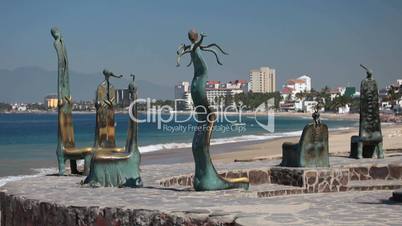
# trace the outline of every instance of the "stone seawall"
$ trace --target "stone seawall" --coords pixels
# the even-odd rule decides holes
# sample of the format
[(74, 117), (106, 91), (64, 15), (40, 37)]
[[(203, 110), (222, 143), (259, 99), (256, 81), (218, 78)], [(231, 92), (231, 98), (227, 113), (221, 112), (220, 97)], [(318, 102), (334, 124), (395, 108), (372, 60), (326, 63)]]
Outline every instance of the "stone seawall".
[(138, 209), (111, 208), (107, 207), (103, 208), (94, 206), (63, 206), (48, 202), (42, 202), (38, 200), (31, 200), (20, 197), (6, 195), (6, 192), (0, 190), (0, 226), (21, 225), (43, 226), (44, 225), (61, 225), (65, 226), (86, 225), (112, 226), (129, 225), (194, 225), (228, 225), (234, 225), (234, 219), (229, 217), (213, 216), (206, 214), (188, 211), (188, 213), (166, 213), (154, 210)]
[[(338, 192), (352, 190), (363, 190), (366, 188), (348, 187), (350, 181), (381, 180), (402, 180), (402, 163), (392, 163), (388, 164), (353, 165), (330, 168), (302, 168), (280, 167), (271, 167), (256, 169), (250, 169), (220, 172), (221, 176), (228, 178), (248, 177), (251, 185), (274, 184), (286, 185), (300, 187), (305, 189), (302, 193), (334, 192)], [(193, 174), (176, 176), (160, 180), (159, 184), (164, 187), (193, 187)], [(291, 194), (300, 194), (300, 190), (282, 191), (272, 192), (267, 196)], [(383, 189), (389, 188), (392, 189), (399, 186), (393, 186), (385, 185)], [(379, 185), (377, 189), (382, 189)], [(373, 189), (377, 188), (373, 185)]]

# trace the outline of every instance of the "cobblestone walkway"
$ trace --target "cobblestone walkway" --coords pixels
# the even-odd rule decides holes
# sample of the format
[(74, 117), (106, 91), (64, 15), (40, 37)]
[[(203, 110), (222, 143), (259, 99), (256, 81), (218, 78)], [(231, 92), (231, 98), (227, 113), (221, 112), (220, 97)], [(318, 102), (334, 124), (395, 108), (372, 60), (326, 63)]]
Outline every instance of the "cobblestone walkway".
[[(162, 188), (157, 181), (165, 177), (191, 173), (193, 169), (191, 164), (177, 164), (175, 165), (152, 165), (143, 167), (142, 176), (146, 187), (138, 189), (122, 188), (91, 188), (83, 187), (79, 184), (85, 177), (71, 176), (45, 176), (9, 183), (0, 189), (17, 197), (22, 197), (26, 200), (39, 200), (40, 202), (53, 203), (59, 206), (87, 208), (92, 207), (118, 209), (135, 209), (152, 210), (171, 215), (184, 216), (192, 218), (212, 218), (221, 223), (237, 223), (241, 225), (373, 225), (402, 225), (402, 204), (389, 200), (393, 191), (378, 191), (326, 193), (294, 195), (265, 198), (259, 198), (255, 195), (260, 186), (251, 187), (250, 191), (236, 190), (205, 192), (195, 192), (190, 188)], [(263, 162), (237, 163), (225, 165), (219, 165), (218, 168), (256, 168), (269, 165), (275, 165), (277, 160)], [(333, 160), (335, 162), (350, 161), (339, 158)], [(269, 185), (274, 189), (276, 185)], [(392, 158), (394, 162), (399, 159)], [(385, 160), (376, 160), (381, 162)]]

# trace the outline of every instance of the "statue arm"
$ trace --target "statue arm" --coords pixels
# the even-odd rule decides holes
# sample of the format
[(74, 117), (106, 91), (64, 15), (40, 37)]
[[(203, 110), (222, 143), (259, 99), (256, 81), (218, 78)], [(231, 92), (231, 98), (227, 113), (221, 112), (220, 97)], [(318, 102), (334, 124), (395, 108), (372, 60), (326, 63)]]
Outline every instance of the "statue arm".
[(176, 63), (177, 63), (176, 65), (177, 67), (180, 66), (180, 61), (182, 56), (186, 54), (191, 52), (191, 46), (183, 44), (182, 44), (178, 47), (177, 52), (177, 56)]
[(208, 36), (204, 33), (200, 33), (200, 37), (199, 41), (197, 41), (194, 45), (195, 48), (200, 47), (202, 44), (204, 37)]
[(199, 46), (204, 49), (212, 47), (216, 47), (221, 53), (225, 55), (229, 55), (228, 53), (223, 50), (220, 46), (215, 43), (210, 44), (205, 46)]
[(210, 52), (214, 54), (217, 62), (219, 65), (223, 65), (220, 60), (215, 50), (211, 49), (206, 49), (205, 47), (205, 49), (201, 47), (202, 50), (208, 52)]

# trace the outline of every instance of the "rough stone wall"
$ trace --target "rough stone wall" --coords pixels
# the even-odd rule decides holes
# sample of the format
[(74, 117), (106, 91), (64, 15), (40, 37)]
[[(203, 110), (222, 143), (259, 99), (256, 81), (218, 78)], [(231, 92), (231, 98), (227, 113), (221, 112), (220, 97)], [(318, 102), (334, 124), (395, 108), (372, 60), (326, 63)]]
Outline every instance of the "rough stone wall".
[(263, 191), (257, 192), (257, 197), (261, 198), (266, 197), (282, 196), (289, 195), (294, 195), (306, 193), (306, 189), (305, 189), (299, 188), (301, 189), (287, 189), (277, 190)]
[[(255, 185), (271, 183), (271, 173), (270, 169), (253, 169), (245, 171), (238, 170), (240, 171), (231, 171), (223, 172), (219, 173), (219, 175), (225, 178), (234, 178), (245, 177), (249, 178), (250, 183), (251, 185)], [(193, 185), (193, 175), (180, 175), (182, 176), (178, 176), (167, 178), (163, 180), (159, 181), (160, 186), (169, 187), (179, 186), (192, 187)]]
[(328, 192), (334, 192), (345, 191), (347, 190), (347, 186), (349, 182), (349, 169), (336, 168), (334, 169), (327, 169), (305, 170), (303, 173), (303, 179), (304, 183), (303, 183), (307, 193)]
[[(390, 163), (392, 164), (374, 165), (352, 166), (336, 168), (299, 168), (275, 167), (263, 169), (254, 169), (239, 171), (231, 171), (220, 173), (221, 176), (228, 178), (248, 177), (251, 185), (268, 184), (276, 184), (287, 185), (306, 188), (307, 193), (316, 192), (333, 192), (346, 191), (349, 181), (368, 180), (402, 180), (402, 163)], [(164, 179), (160, 181), (160, 185), (165, 187), (180, 186), (193, 187), (193, 175), (183, 175)]]
[[(248, 177), (251, 185), (268, 184), (278, 184), (306, 188), (306, 192), (331, 192), (346, 191), (345, 187), (349, 181), (349, 173), (348, 169), (331, 169), (319, 168), (315, 169), (301, 168), (295, 168), (276, 167), (269, 169), (253, 169), (246, 171), (232, 171), (221, 173), (220, 175), (227, 178)], [(180, 186), (192, 187), (193, 183), (193, 175), (183, 175), (174, 177), (173, 177), (160, 181), (160, 185), (165, 187)], [(286, 192), (282, 191), (289, 194), (290, 191)]]
[(288, 185), (292, 186), (303, 187), (304, 183), (303, 178), (304, 168), (300, 168), (274, 167), (275, 168), (271, 168), (271, 182), (277, 184)]
[(350, 167), (349, 169), (351, 180), (370, 180), (374, 179), (391, 180), (402, 180), (402, 163), (391, 163), (393, 164), (376, 165), (358, 166), (354, 167)]
[(8, 195), (4, 191), (0, 191), (1, 223), (2, 226), (25, 225), (39, 226), (48, 225), (63, 225), (67, 226), (84, 225), (111, 225), (115, 226), (132, 225), (223, 225), (234, 225), (234, 219), (225, 217), (215, 216), (211, 216), (207, 214), (197, 213), (165, 213), (157, 211), (140, 209), (136, 210), (116, 208), (84, 207), (74, 206), (60, 206), (55, 204), (26, 199), (14, 196)]

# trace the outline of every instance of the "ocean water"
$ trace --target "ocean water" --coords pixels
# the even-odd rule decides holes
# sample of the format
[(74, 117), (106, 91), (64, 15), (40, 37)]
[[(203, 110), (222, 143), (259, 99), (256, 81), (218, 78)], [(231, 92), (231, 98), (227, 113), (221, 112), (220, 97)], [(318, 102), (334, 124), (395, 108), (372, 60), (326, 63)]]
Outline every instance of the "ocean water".
[[(16, 180), (27, 174), (33, 176), (53, 172), (49, 167), (56, 165), (57, 127), (57, 114), (53, 113), (39, 114), (31, 113), (27, 114), (0, 114), (0, 186), (9, 180)], [(254, 117), (242, 115), (241, 124), (226, 121), (218, 122), (213, 135), (211, 145), (256, 140), (266, 140), (278, 137), (292, 136), (300, 134), (303, 127), (312, 119), (305, 117), (275, 117), (275, 133), (269, 133), (258, 125)], [(139, 143), (141, 153), (163, 150), (191, 147), (194, 127), (196, 123), (192, 118), (188, 121), (180, 123), (176, 122), (162, 123), (152, 122), (139, 124)], [(79, 114), (73, 114), (76, 147), (93, 146), (94, 139), (95, 114)], [(128, 114), (116, 114), (116, 140), (118, 145), (124, 146), (127, 130)], [(357, 121), (337, 120), (324, 120), (330, 129), (344, 129), (357, 126)], [(188, 118), (188, 115), (177, 115), (178, 120), (183, 121)], [(227, 116), (228, 120), (234, 121), (239, 120), (238, 116)], [(257, 120), (263, 123), (268, 121), (266, 117), (259, 116)], [(146, 114), (140, 114), (141, 120), (146, 118)], [(170, 116), (162, 116), (166, 119)]]

